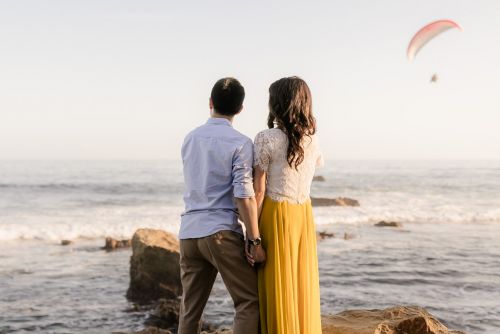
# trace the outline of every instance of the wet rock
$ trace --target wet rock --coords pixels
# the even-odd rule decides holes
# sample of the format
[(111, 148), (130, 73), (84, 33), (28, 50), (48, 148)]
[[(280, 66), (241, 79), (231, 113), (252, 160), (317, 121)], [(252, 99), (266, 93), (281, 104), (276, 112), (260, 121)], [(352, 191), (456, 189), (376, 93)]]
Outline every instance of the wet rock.
[(182, 290), (180, 278), (179, 253), (179, 243), (177, 237), (172, 234), (161, 230), (147, 229), (139, 229), (135, 233), (132, 239), (132, 255), (130, 261), (130, 284), (127, 293), (127, 297), (132, 300), (143, 302), (158, 300), (161, 298), (170, 299), (176, 299), (182, 294)]
[(149, 326), (144, 329), (139, 331), (129, 332), (112, 332), (112, 334), (174, 334), (169, 330), (167, 330), (151, 326)]
[(177, 328), (179, 320), (180, 303), (179, 299), (160, 299), (156, 305), (149, 318), (147, 319), (146, 324), (152, 326), (161, 328), (174, 330)]
[(464, 334), (463, 332), (455, 331), (451, 331), (433, 316), (424, 309), (416, 306), (397, 306), (381, 310), (349, 310), (334, 315), (322, 316), (322, 326), (324, 334), (400, 334), (404, 333), (409, 334)]
[(208, 323), (203, 323), (202, 326), (202, 330), (200, 334), (226, 334), (230, 333), (231, 334), (233, 333), (232, 330), (228, 329), (218, 329), (214, 326)]
[(322, 240), (332, 238), (336, 237), (334, 233), (330, 233), (325, 231), (319, 231), (317, 235), (317, 239), (321, 241)]
[(61, 240), (61, 245), (64, 246), (70, 245), (74, 243), (73, 242), (72, 240), (68, 240), (64, 239), (65, 240)]
[[(403, 306), (397, 306), (381, 310), (349, 310), (333, 315), (322, 316), (322, 333), (325, 334), (466, 334), (462, 332), (450, 330), (424, 309), (420, 307), (414, 306), (407, 307)], [(215, 334), (217, 333), (232, 334), (232, 331), (228, 331), (204, 332), (207, 334)]]
[(318, 182), (325, 182), (326, 180), (324, 176), (318, 175), (319, 176), (314, 176), (313, 179), (313, 181)]
[(127, 239), (123, 240), (119, 240), (111, 238), (112, 237), (107, 237), (105, 240), (105, 245), (103, 248), (103, 249), (108, 250), (113, 250), (119, 248), (126, 248), (131, 246), (131, 241)]
[(142, 334), (173, 334), (171, 331), (162, 329), (160, 328), (149, 327), (139, 333)]
[[(438, 320), (424, 309), (417, 306), (397, 306), (386, 309), (364, 310), (349, 310), (333, 315), (326, 315), (322, 316), (322, 333), (325, 334), (466, 334), (462, 332), (450, 330)], [(222, 332), (207, 332), (207, 334), (217, 333), (232, 334), (232, 330)]]
[(344, 235), (344, 240), (350, 240), (355, 238), (355, 236), (356, 235), (345, 232)]
[(381, 221), (377, 223), (373, 226), (382, 227), (402, 227), (402, 224), (398, 222), (391, 222)]
[(324, 206), (358, 206), (360, 205), (358, 201), (354, 199), (342, 197), (334, 198), (323, 198), (311, 197), (311, 203), (312, 205), (317, 207)]

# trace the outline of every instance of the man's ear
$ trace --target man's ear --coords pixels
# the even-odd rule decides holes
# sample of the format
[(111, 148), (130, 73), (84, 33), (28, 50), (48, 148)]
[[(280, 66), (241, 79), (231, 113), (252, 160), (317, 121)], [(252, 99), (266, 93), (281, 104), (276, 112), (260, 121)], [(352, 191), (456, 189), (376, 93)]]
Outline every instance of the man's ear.
[(211, 98), (209, 98), (209, 106), (210, 110), (213, 110), (214, 108), (213, 103)]

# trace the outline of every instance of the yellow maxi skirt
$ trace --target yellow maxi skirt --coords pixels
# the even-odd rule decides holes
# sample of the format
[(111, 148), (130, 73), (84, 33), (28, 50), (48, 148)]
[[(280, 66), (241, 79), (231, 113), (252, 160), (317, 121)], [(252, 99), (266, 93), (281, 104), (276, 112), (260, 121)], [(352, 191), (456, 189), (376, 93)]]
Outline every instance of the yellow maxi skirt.
[(303, 204), (292, 204), (288, 202), (278, 202), (266, 197), (263, 206), (259, 226), (267, 256), (265, 264), (258, 269), (258, 281), (261, 323), (261, 334), (318, 334), (322, 332), (321, 325), (319, 279), (318, 268), (316, 234), (310, 200)]

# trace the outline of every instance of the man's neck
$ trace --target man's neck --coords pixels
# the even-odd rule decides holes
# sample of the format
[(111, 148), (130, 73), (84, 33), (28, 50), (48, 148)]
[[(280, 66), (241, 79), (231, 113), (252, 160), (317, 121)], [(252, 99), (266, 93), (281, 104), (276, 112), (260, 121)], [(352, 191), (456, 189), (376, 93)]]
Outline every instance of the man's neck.
[(228, 116), (220, 114), (215, 111), (212, 111), (211, 116), (213, 118), (219, 118), (226, 119), (230, 122), (232, 123), (233, 121), (234, 116)]

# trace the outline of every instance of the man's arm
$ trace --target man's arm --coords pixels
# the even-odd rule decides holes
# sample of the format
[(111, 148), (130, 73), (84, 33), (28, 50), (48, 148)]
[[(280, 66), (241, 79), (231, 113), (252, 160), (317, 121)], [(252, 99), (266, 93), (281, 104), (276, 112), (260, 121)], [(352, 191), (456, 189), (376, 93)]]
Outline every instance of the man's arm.
[[(251, 197), (252, 198), (236, 198), (236, 201), (241, 219), (244, 223), (246, 228), (247, 234), (247, 240), (254, 240), (261, 237), (260, 236), (258, 225), (257, 206), (255, 198)], [(252, 265), (256, 263), (263, 263), (266, 259), (266, 255), (264, 250), (261, 244), (257, 245), (249, 244), (249, 247), (244, 250), (246, 254), (248, 262)]]
[(255, 200), (255, 195), (253, 185), (253, 171), (252, 167), (253, 163), (253, 145), (250, 139), (235, 153), (233, 160), (232, 175), (233, 190), (240, 216), (245, 225), (249, 239), (254, 239), (260, 237), (258, 226), (257, 206)]
[(240, 217), (244, 224), (246, 229), (247, 237), (252, 240), (260, 237), (259, 229), (258, 227), (257, 206), (256, 201), (254, 196), (250, 198), (236, 198), (236, 202), (238, 209)]
[[(247, 239), (254, 240), (260, 237), (258, 222), (257, 205), (255, 200), (255, 196), (253, 188), (253, 171), (252, 167), (253, 163), (253, 143), (249, 139), (236, 153), (233, 160), (233, 170), (232, 170), (234, 194), (240, 217), (246, 227)], [(265, 261), (265, 253), (261, 245), (257, 246), (251, 246), (246, 250), (248, 259), (251, 264), (255, 262), (261, 262)]]

